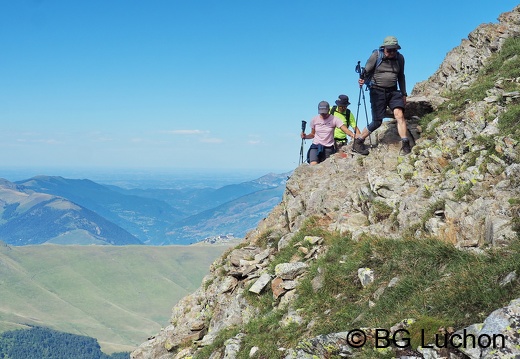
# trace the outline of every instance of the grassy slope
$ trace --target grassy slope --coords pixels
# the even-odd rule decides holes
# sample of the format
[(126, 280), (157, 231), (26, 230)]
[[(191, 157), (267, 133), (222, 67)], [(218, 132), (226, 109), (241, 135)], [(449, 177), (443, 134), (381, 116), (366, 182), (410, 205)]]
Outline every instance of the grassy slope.
[[(302, 259), (301, 245), (311, 250), (312, 246), (303, 236), (323, 236), (327, 251), (309, 265), (308, 274), (301, 278), (296, 289), (297, 297), (293, 306), (303, 318), (303, 324), (290, 323), (287, 327), (279, 324), (288, 309), (281, 306), (277, 307), (271, 291), (267, 290), (258, 295), (245, 291), (245, 298), (260, 310), (259, 314), (243, 327), (233, 327), (223, 331), (212, 345), (204, 347), (194, 358), (201, 359), (209, 357), (211, 353), (223, 347), (225, 341), (240, 332), (247, 334), (243, 339), (237, 359), (248, 359), (252, 347), (259, 347), (258, 358), (282, 359), (287, 353), (279, 350), (280, 347), (295, 348), (303, 339), (331, 333), (349, 331), (358, 328), (379, 328), (387, 330), (404, 319), (413, 319), (413, 324), (408, 329), (413, 349), (421, 344), (421, 331), (428, 342), (442, 328), (462, 329), (471, 324), (480, 323), (494, 310), (506, 305), (511, 300), (520, 297), (520, 282), (516, 280), (506, 285), (499, 284), (510, 273), (519, 270), (520, 256), (520, 239), (511, 242), (509, 247), (488, 250), (484, 256), (459, 250), (452, 244), (433, 239), (413, 238), (400, 240), (370, 237), (355, 241), (349, 235), (345, 236), (319, 228), (319, 219), (310, 218), (293, 238), (289, 245), (279, 252), (268, 268), (269, 273), (273, 274), (276, 264)], [(372, 342), (357, 354), (364, 359), (385, 359), (396, 358), (393, 352), (367, 350)], [(375, 272), (375, 281), (367, 287), (362, 286), (357, 276), (358, 269), (368, 267)], [(313, 280), (321, 276), (322, 287), (318, 290), (313, 289)], [(387, 286), (394, 277), (399, 279), (394, 287)], [(277, 247), (277, 240), (266, 239), (269, 245)], [(380, 288), (384, 288), (378, 300), (376, 294)], [(340, 358), (332, 354), (329, 358)]]
[(126, 350), (131, 350), (168, 323), (172, 306), (184, 296), (192, 292), (199, 286), (211, 263), (228, 248), (224, 245), (170, 246), (159, 247), (145, 246), (73, 246), (42, 245), (19, 247), (0, 247), (0, 331), (4, 331), (19, 328), (24, 324), (47, 326), (57, 330), (94, 337), (98, 339), (103, 350), (108, 352)]

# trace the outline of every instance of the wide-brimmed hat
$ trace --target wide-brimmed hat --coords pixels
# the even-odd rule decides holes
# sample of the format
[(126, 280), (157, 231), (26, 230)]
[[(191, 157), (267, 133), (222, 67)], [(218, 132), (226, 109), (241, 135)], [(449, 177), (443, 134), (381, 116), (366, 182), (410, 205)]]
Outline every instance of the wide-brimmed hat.
[(342, 106), (346, 107), (350, 104), (349, 99), (350, 98), (346, 95), (339, 95), (337, 100), (335, 102), (337, 106)]
[(330, 110), (330, 106), (328, 102), (326, 101), (321, 101), (318, 106), (318, 114), (328, 114)]
[(401, 48), (396, 37), (394, 36), (387, 36), (384, 40), (382, 45), (381, 46), (381, 47), (389, 49), (401, 49)]

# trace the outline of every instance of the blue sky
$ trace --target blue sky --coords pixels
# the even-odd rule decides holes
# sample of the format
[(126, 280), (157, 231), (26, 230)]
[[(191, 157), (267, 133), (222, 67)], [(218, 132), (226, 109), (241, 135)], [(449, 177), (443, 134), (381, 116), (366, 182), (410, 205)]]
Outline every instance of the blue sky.
[[(397, 36), (405, 57), (408, 91), (434, 73), (448, 52), (481, 23), (497, 22), (499, 14), (513, 9), (519, 2), (506, 0), (477, 2), (468, 0), (425, 2), (396, 0), (367, 3), (358, 1), (202, 0), (0, 0), (0, 168), (21, 167), (43, 172), (47, 168), (166, 169), (184, 168), (205, 169), (251, 169), (269, 172), (285, 172), (297, 167), (301, 142), (299, 135), (302, 120), (309, 121), (316, 114), (318, 101), (327, 100), (332, 103), (340, 93), (350, 95), (350, 109), (356, 114), (359, 91), (355, 66), (359, 60), (363, 66), (372, 51), (389, 35)], [(359, 122), (367, 125), (361, 108)]]

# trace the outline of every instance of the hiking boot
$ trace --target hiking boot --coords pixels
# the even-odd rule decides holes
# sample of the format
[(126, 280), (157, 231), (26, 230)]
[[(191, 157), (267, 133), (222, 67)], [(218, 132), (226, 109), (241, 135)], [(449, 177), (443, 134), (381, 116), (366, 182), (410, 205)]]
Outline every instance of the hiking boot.
[(353, 143), (352, 149), (353, 151), (362, 155), (368, 155), (369, 153), (369, 151), (367, 150), (363, 139), (356, 138)]
[(408, 155), (411, 151), (411, 148), (409, 140), (404, 141), (403, 139), (402, 144), (402, 146), (401, 150), (404, 155)]

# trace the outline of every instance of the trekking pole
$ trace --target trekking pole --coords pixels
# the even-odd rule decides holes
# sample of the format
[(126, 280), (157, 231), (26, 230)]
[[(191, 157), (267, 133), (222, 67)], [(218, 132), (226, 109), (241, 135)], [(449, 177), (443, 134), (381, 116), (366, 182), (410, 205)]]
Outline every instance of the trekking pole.
[[(360, 100), (362, 96), (364, 107), (366, 121), (366, 124), (367, 130), (369, 125), (368, 120), (368, 116), (366, 104), (366, 101), (364, 93), (362, 89), (363, 85), (360, 85), (360, 90), (358, 102), (358, 108), (357, 112), (359, 113), (359, 108), (361, 103)], [(359, 74), (359, 78), (362, 79), (365, 71), (365, 68), (360, 66), (360, 61), (358, 61), (356, 67), (355, 71)], [(373, 148), (372, 142), (371, 139), (371, 135), (369, 134), (368, 138), (369, 136), (370, 147)], [(357, 118), (356, 116), (356, 120), (357, 122)], [(367, 89), (368, 91), (368, 86)]]
[[(302, 138), (300, 153), (300, 159), (299, 164), (302, 164), (304, 161), (303, 155), (304, 151), (304, 139)], [(301, 124), (302, 133), (305, 133), (306, 125), (306, 121), (303, 121), (302, 119), (302, 126)]]
[[(364, 93), (363, 91), (363, 95), (362, 95), (364, 107), (366, 121), (367, 125), (367, 130), (369, 125), (368, 119), (368, 116), (366, 102)], [(371, 149), (372, 148), (374, 147), (372, 143), (371, 136), (371, 134), (369, 134), (369, 140)]]
[[(360, 89), (360, 90), (358, 98), (358, 105), (355, 120), (354, 137), (354, 141), (356, 137), (356, 132), (357, 124), (359, 113), (359, 109), (361, 104), (362, 86), (361, 84)], [(360, 61), (358, 61), (356, 66), (355, 71), (361, 75), (361, 72)]]

